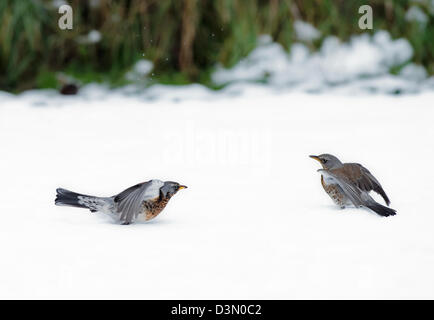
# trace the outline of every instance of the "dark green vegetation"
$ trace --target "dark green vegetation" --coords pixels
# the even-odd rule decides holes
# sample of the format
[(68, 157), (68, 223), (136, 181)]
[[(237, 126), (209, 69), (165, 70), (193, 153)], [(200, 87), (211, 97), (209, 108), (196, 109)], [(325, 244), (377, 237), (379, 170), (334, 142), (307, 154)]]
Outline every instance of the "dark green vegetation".
[[(430, 18), (425, 29), (419, 23), (406, 21), (405, 15), (412, 1), (372, 0), (161, 0), (73, 0), (67, 1), (74, 9), (74, 30), (59, 30), (57, 22), (60, 16), (50, 0), (0, 0), (0, 90), (19, 91), (31, 88), (58, 87), (58, 72), (74, 77), (84, 83), (92, 81), (106, 81), (114, 85), (126, 84), (124, 73), (140, 58), (151, 60), (155, 66), (152, 81), (163, 83), (178, 83), (200, 82), (211, 86), (208, 75), (217, 62), (229, 67), (253, 50), (257, 35), (267, 33), (289, 50), (295, 38), (292, 26), (294, 19), (301, 19), (311, 23), (321, 31), (324, 36), (335, 35), (344, 40), (363, 31), (358, 28), (358, 8), (365, 3), (374, 8), (374, 30), (387, 29), (394, 38), (405, 37), (411, 42), (415, 50), (414, 62), (424, 65), (430, 74), (434, 74), (434, 16), (428, 5), (419, 0), (416, 5), (425, 11)], [(98, 30), (103, 37), (96, 43), (84, 43), (78, 40), (92, 30)], [(321, 39), (309, 44), (313, 50), (322, 43)]]

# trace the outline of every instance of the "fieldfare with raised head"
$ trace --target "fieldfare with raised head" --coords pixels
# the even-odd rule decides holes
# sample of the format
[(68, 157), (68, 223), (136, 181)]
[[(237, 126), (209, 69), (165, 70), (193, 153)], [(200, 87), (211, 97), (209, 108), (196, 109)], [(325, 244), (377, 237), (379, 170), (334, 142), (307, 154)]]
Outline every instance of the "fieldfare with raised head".
[(99, 211), (113, 215), (123, 224), (129, 224), (133, 222), (141, 215), (146, 222), (156, 217), (165, 207), (172, 196), (182, 189), (187, 187), (176, 182), (168, 181), (163, 182), (155, 179), (135, 185), (112, 197), (100, 197), (85, 195), (66, 190), (61, 188), (57, 189), (57, 196), (55, 200), (55, 205), (86, 208), (93, 212)]
[(328, 154), (322, 154), (318, 156), (311, 155), (310, 157), (320, 162), (323, 168), (318, 170), (321, 174), (321, 182), (323, 187), (326, 192), (338, 206), (345, 209), (345, 205), (351, 203), (356, 207), (366, 207), (372, 210), (382, 216), (388, 216), (397, 214), (395, 210), (382, 205), (376, 202), (369, 194), (371, 190), (381, 195), (387, 205), (389, 205), (390, 201), (377, 179), (370, 173), (368, 169), (357, 163), (343, 163), (335, 156)]

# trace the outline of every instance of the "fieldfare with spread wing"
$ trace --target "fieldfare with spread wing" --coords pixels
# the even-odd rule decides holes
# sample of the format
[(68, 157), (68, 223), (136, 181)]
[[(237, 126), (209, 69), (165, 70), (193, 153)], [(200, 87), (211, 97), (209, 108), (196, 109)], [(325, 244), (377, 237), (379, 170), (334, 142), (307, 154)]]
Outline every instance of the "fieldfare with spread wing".
[(372, 210), (382, 216), (388, 216), (397, 214), (395, 210), (382, 205), (376, 202), (369, 194), (371, 190), (381, 195), (387, 205), (389, 205), (390, 201), (377, 179), (364, 167), (357, 163), (342, 163), (339, 159), (332, 155), (328, 154), (322, 154), (318, 156), (309, 156), (320, 162), (323, 168), (318, 170), (321, 174), (321, 182), (324, 189), (334, 202), (344, 209), (346, 204), (351, 203), (357, 207), (366, 207)]
[(99, 211), (113, 215), (120, 220), (121, 224), (129, 224), (135, 221), (139, 215), (143, 217), (146, 222), (156, 217), (165, 207), (172, 196), (182, 189), (187, 187), (176, 182), (156, 180), (151, 180), (133, 186), (114, 196), (110, 197), (97, 197), (80, 194), (60, 188), (56, 190), (57, 194), (55, 201), (56, 205), (70, 206), (90, 209), (91, 212)]

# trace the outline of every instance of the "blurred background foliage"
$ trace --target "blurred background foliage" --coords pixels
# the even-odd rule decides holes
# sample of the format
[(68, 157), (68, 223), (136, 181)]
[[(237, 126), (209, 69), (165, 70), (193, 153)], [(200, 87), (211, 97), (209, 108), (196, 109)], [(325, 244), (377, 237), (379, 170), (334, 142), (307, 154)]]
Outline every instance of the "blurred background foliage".
[[(114, 85), (126, 84), (125, 74), (138, 59), (147, 59), (154, 63), (151, 82), (178, 84), (199, 82), (212, 87), (209, 74), (218, 62), (229, 68), (255, 48), (257, 35), (268, 34), (289, 51), (296, 40), (293, 27), (294, 20), (303, 20), (313, 25), (322, 33), (322, 37), (309, 44), (312, 50), (318, 48), (325, 36), (334, 35), (345, 41), (355, 34), (366, 32), (358, 28), (359, 13), (358, 8), (366, 3), (372, 6), (374, 13), (374, 30), (388, 30), (394, 38), (406, 37), (415, 48), (414, 62), (424, 65), (430, 74), (434, 74), (434, 15), (430, 6), (434, 6), (431, 0), (406, 1), (378, 0), (171, 0), (72, 0), (68, 1), (38, 0), (0, 0), (0, 89), (16, 92), (32, 88), (55, 88), (59, 86), (58, 72), (68, 75), (84, 83), (98, 81), (104, 81)], [(74, 30), (60, 30), (58, 26), (58, 6), (67, 3), (73, 7)], [(428, 20), (423, 28), (419, 22), (407, 21), (406, 16), (410, 6), (416, 6), (425, 12)]]

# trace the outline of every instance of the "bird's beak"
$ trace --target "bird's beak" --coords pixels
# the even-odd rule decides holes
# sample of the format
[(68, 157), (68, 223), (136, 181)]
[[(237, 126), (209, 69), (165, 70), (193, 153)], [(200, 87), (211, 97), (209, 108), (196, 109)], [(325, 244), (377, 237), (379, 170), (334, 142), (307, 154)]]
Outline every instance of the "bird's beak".
[(179, 188), (179, 190), (188, 188), (188, 187), (184, 185), (180, 185)]
[(320, 162), (321, 162), (320, 158), (319, 157), (314, 155), (310, 155), (309, 157)]

